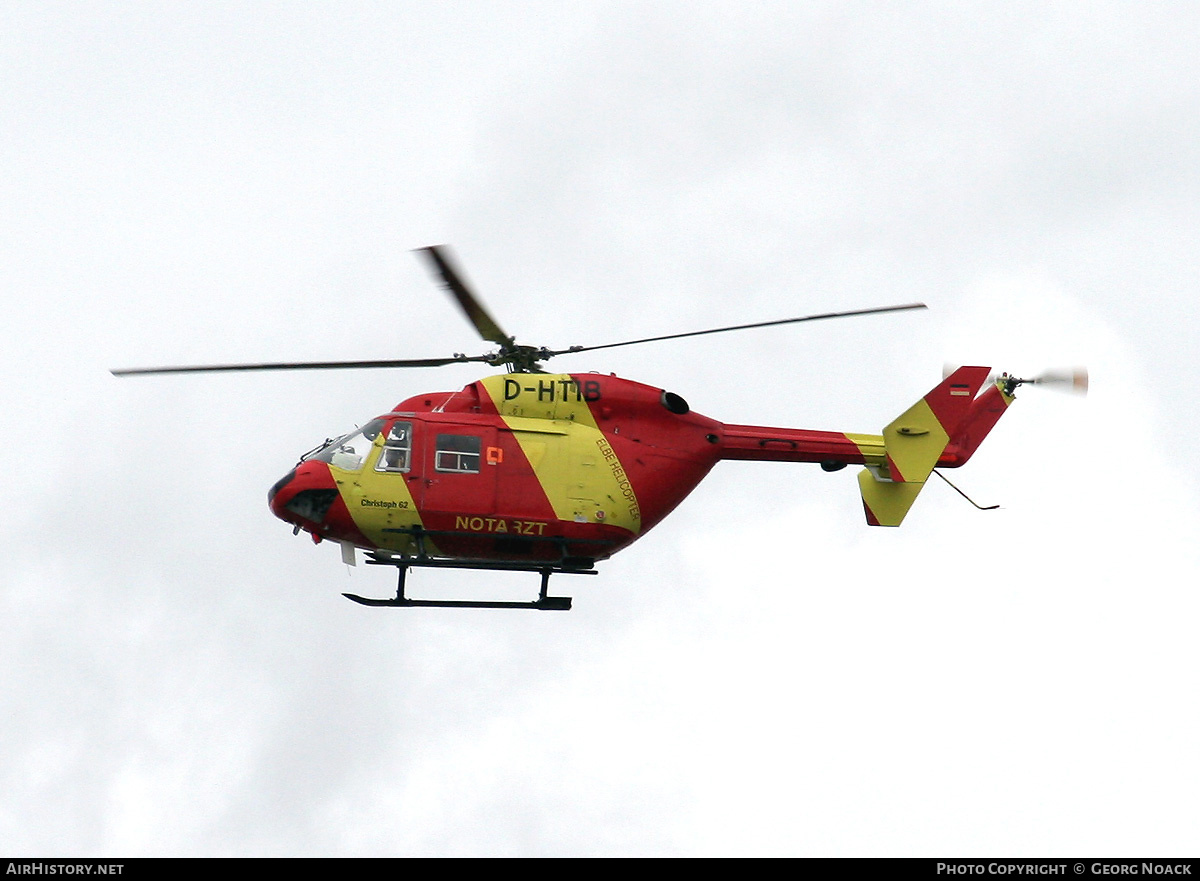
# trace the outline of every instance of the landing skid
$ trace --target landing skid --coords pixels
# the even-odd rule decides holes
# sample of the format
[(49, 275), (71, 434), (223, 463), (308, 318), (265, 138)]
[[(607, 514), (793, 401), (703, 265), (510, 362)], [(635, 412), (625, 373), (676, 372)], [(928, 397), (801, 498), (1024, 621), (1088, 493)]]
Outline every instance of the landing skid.
[[(442, 559), (403, 557), (398, 558), (380, 554), (371, 554), (367, 561), (370, 565), (395, 565), (398, 570), (397, 596), (390, 599), (367, 598), (348, 593), (342, 595), (362, 605), (378, 607), (498, 608), (553, 610), (571, 610), (572, 597), (547, 596), (550, 575), (557, 573), (595, 575), (594, 561), (584, 558), (569, 559), (557, 564), (512, 563), (503, 561)], [(412, 599), (405, 596), (406, 576), (410, 567), (523, 572), (537, 572), (542, 576), (538, 600), (524, 602), (511, 601), (436, 600)]]

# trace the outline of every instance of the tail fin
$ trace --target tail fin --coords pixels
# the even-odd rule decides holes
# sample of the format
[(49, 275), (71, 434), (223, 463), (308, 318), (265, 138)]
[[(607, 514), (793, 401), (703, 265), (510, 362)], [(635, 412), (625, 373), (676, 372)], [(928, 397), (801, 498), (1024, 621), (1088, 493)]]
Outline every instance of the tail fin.
[(1004, 379), (993, 384), (974, 400), (968, 412), (952, 435), (949, 444), (940, 464), (944, 467), (959, 467), (967, 462), (1010, 405), (1014, 398), (1010, 391), (1006, 391)]
[(990, 367), (960, 367), (883, 430), (885, 465), (869, 465), (860, 472), (858, 479), (868, 524), (880, 526), (899, 526), (937, 463), (954, 439), (970, 440), (970, 453), (998, 418), (998, 414), (984, 427), (976, 420), (969, 419), (977, 392), (987, 380)]

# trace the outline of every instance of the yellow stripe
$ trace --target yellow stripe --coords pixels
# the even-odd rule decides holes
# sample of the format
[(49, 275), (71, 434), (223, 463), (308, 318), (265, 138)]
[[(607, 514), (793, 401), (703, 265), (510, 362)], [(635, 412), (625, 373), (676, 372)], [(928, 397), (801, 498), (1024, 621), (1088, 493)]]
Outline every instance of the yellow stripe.
[(876, 480), (870, 469), (864, 468), (859, 472), (858, 480), (863, 500), (880, 526), (899, 526), (914, 502), (924, 485), (924, 481), (901, 483)]
[(999, 378), (995, 383), (1007, 408), (1015, 399), (1015, 395), (1010, 395), (1005, 392), (1004, 387), (1004, 380)]
[(894, 480), (921, 482), (927, 478), (949, 442), (949, 436), (923, 397), (884, 429), (883, 434), (887, 453), (900, 472), (900, 475), (891, 475)]
[(844, 435), (856, 445), (866, 461), (865, 464), (881, 467), (886, 465), (886, 456), (884, 444), (884, 438), (880, 435), (874, 435), (847, 433)]
[[(410, 536), (383, 530), (423, 526), (419, 511), (410, 491), (406, 473), (380, 472), (374, 470), (380, 451), (384, 444), (384, 433), (380, 432), (361, 470), (353, 473), (331, 465), (330, 470), (355, 525), (376, 547), (411, 554), (417, 553), (416, 543)], [(426, 539), (425, 548), (428, 553), (437, 553), (436, 545)]]
[(579, 522), (601, 522), (639, 533), (641, 528), (641, 513), (636, 494), (615, 451), (599, 428), (577, 385), (568, 374), (510, 374), (485, 378), (481, 382), (530, 463), (558, 519)]

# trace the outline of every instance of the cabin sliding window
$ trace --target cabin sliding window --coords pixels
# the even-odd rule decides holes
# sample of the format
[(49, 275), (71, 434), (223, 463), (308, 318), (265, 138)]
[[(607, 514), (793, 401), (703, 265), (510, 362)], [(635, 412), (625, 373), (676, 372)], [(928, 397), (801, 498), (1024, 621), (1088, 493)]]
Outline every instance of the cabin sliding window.
[(476, 473), (480, 471), (481, 438), (477, 436), (446, 434), (438, 434), (436, 442), (435, 470), (439, 472)]
[(384, 447), (380, 454), (375, 471), (401, 473), (409, 471), (410, 467), (412, 443), (412, 423), (398, 420), (394, 422), (385, 439)]

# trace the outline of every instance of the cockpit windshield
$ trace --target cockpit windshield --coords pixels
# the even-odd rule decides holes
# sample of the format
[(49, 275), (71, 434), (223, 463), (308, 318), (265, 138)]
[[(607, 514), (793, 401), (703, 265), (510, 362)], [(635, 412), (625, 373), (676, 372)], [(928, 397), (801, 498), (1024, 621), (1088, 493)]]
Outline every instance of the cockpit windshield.
[(332, 441), (309, 458), (324, 462), (346, 471), (357, 471), (361, 469), (377, 438), (384, 425), (384, 419), (376, 419), (354, 432)]

